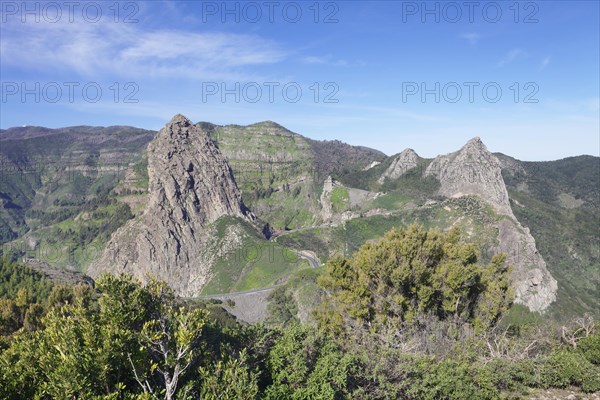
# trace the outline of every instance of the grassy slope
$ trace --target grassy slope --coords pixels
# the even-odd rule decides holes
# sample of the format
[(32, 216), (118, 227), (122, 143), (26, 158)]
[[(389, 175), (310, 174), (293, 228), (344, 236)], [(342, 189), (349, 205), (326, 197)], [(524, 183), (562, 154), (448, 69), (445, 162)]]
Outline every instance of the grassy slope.
[(510, 195), (523, 206), (513, 205), (514, 214), (524, 225), (529, 227), (533, 235), (536, 239), (537, 247), (546, 260), (549, 270), (559, 283), (558, 300), (551, 310), (558, 315), (578, 315), (588, 312), (600, 314), (600, 262), (598, 244), (598, 213), (584, 209), (565, 209), (545, 203), (519, 192), (511, 191)]
[[(323, 261), (333, 254), (338, 253), (348, 256), (366, 242), (370, 240), (376, 240), (381, 237), (389, 230), (395, 227), (408, 225), (416, 222), (428, 227), (436, 227), (442, 229), (455, 225), (460, 227), (470, 236), (466, 239), (476, 242), (482, 247), (495, 243), (497, 233), (496, 229), (489, 226), (492, 222), (497, 221), (498, 217), (487, 205), (475, 198), (449, 199), (443, 202), (421, 207), (401, 210), (389, 216), (378, 215), (366, 218), (356, 218), (336, 227), (324, 227), (290, 233), (279, 238), (277, 242), (292, 247), (315, 251)], [(490, 255), (482, 253), (482, 258), (488, 259)]]
[(279, 229), (309, 226), (314, 222), (317, 205), (316, 199), (310, 194), (314, 192), (315, 172), (313, 162), (313, 155), (307, 139), (271, 122), (266, 122), (243, 127), (235, 125), (221, 127), (213, 126), (209, 129), (211, 136), (219, 148), (228, 159), (238, 185), (242, 193), (244, 201), (259, 217)]
[(283, 282), (291, 273), (310, 267), (307, 261), (301, 259), (285, 247), (277, 243), (264, 240), (249, 224), (230, 217), (222, 217), (217, 222), (217, 240), (222, 240), (228, 227), (233, 224), (240, 224), (243, 229), (243, 247), (219, 259), (213, 269), (214, 276), (202, 290), (202, 294), (213, 294), (251, 290), (272, 285)]
[(40, 226), (23, 237), (4, 245), (4, 253), (13, 258), (20, 256), (36, 258), (56, 267), (73, 269), (82, 272), (86, 271), (87, 267), (102, 250), (108, 241), (111, 234), (128, 220), (132, 216), (127, 205), (118, 202), (113, 198), (104, 198), (95, 204), (89, 203), (85, 205), (85, 210), (77, 212), (75, 216), (58, 222), (42, 225), (34, 218), (29, 220), (31, 226)]
[[(233, 125), (221, 127), (205, 123), (199, 123), (210, 133), (212, 138), (228, 159), (245, 202), (257, 215), (277, 229), (293, 229), (311, 226), (319, 222), (320, 205), (318, 200), (324, 179), (329, 175), (340, 176), (346, 174), (352, 174), (374, 161), (381, 161), (386, 158), (382, 153), (368, 148), (353, 146), (337, 141), (314, 141), (292, 132), (272, 122), (268, 121), (244, 127)], [(344, 210), (342, 198), (334, 198), (338, 200), (337, 208)]]

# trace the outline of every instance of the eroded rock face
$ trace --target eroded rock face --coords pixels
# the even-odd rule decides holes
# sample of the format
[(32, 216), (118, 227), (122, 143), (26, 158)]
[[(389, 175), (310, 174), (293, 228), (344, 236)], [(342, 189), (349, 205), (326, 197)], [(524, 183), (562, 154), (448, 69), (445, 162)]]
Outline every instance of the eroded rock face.
[(366, 171), (382, 163), (378, 161), (373, 161), (372, 163), (362, 169), (364, 171)]
[(523, 227), (515, 220), (503, 219), (498, 224), (499, 236), (498, 234), (499, 244), (497, 251), (507, 254), (507, 263), (513, 266), (513, 286), (515, 290), (515, 302), (527, 306), (531, 311), (541, 312), (556, 300), (557, 282), (547, 270), (545, 261), (537, 249), (535, 241), (528, 228)]
[(556, 299), (557, 283), (546, 268), (546, 263), (536, 248), (535, 240), (528, 230), (519, 223), (511, 210), (508, 193), (501, 172), (501, 162), (488, 150), (477, 136), (458, 151), (447, 155), (438, 156), (426, 169), (425, 176), (435, 176), (440, 182), (439, 194), (448, 197), (459, 197), (469, 195), (479, 196), (493, 207), (496, 213), (504, 217), (497, 223), (499, 244), (495, 250), (507, 254), (507, 262), (513, 266), (513, 281), (516, 297), (515, 302), (525, 305), (532, 311), (542, 312)]
[[(179, 295), (196, 296), (209, 277), (211, 268), (214, 263), (216, 251), (206, 251), (214, 242), (215, 229), (210, 225), (219, 218), (226, 215), (252, 221), (256, 218), (244, 205), (227, 161), (205, 132), (182, 115), (176, 115), (157, 135), (148, 147), (149, 198), (144, 212), (116, 231), (99, 260), (91, 265), (88, 273), (94, 277), (104, 272), (116, 273), (127, 272), (145, 282), (149, 274), (166, 281)], [(226, 231), (223, 241), (234, 245), (237, 240), (235, 232)]]
[(465, 195), (477, 195), (491, 203), (499, 213), (512, 216), (508, 194), (501, 173), (501, 167), (499, 161), (485, 146), (479, 138), (472, 139), (458, 151), (450, 154), (439, 156), (428, 166), (425, 172), (425, 176), (435, 176), (440, 182), (439, 194), (448, 197), (459, 197)]
[(383, 184), (386, 178), (392, 180), (397, 179), (403, 175), (409, 170), (417, 166), (419, 159), (419, 157), (416, 152), (412, 149), (405, 149), (394, 159), (390, 165), (378, 180), (378, 183)]
[(323, 190), (320, 198), (320, 202), (322, 207), (321, 212), (321, 217), (323, 222), (327, 223), (332, 221), (334, 214), (333, 210), (333, 206), (331, 202), (331, 194), (333, 190), (334, 186), (334, 181), (330, 175), (325, 180), (323, 186)]

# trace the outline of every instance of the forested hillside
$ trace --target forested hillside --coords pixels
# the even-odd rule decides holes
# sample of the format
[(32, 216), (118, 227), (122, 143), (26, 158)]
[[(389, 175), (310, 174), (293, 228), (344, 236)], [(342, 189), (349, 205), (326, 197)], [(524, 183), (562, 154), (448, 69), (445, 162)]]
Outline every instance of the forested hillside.
[(388, 232), (380, 242), (365, 245), (349, 258), (333, 257), (317, 278), (306, 276), (302, 287), (315, 286), (314, 294), (322, 300), (306, 322), (299, 322), (294, 307), (289, 307), (295, 295), (282, 292), (272, 298), (271, 317), (266, 324), (252, 325), (239, 324), (216, 302), (185, 301), (176, 297), (165, 284), (154, 280), (143, 286), (130, 277), (106, 275), (96, 281), (96, 286), (51, 284), (25, 267), (2, 261), (0, 291), (5, 297), (0, 304), (0, 397), (8, 399), (39, 398), (152, 399), (518, 399), (586, 395), (600, 390), (600, 326), (587, 316), (562, 325), (537, 326), (535, 319), (511, 318), (506, 313), (513, 299), (501, 254), (485, 265), (479, 262), (477, 246), (462, 241), (459, 229), (446, 233), (415, 226)]

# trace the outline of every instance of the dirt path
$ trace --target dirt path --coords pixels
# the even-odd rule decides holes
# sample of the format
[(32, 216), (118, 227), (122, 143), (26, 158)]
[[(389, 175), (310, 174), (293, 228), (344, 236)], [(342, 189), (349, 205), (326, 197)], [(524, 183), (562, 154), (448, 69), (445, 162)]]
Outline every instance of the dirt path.
[[(273, 290), (283, 285), (275, 285), (270, 287), (253, 290), (238, 292), (199, 296), (197, 299), (212, 299), (221, 300), (225, 309), (240, 320), (250, 323), (262, 322), (268, 317), (267, 311), (268, 297)], [(308, 261), (312, 268), (316, 268), (320, 266), (319, 260), (313, 255), (306, 251), (301, 250), (299, 251), (294, 251), (295, 254)], [(234, 306), (230, 306), (226, 303), (230, 300), (234, 302)]]

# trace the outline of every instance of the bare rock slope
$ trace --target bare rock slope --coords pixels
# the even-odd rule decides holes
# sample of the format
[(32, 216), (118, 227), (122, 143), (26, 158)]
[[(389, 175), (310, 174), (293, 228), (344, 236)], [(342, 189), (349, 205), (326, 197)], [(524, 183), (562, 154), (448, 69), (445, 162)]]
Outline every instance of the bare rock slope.
[(492, 204), (499, 213), (512, 216), (508, 194), (501, 173), (500, 161), (485, 147), (480, 138), (472, 139), (458, 151), (450, 154), (439, 156), (426, 168), (425, 176), (434, 175), (440, 182), (439, 194), (448, 197), (459, 197), (463, 195), (477, 195)]
[[(131, 220), (115, 232), (101, 257), (91, 265), (88, 273), (94, 277), (104, 272), (115, 273), (127, 272), (144, 281), (151, 275), (167, 282), (179, 295), (190, 296), (197, 295), (210, 276), (211, 269), (220, 253), (213, 248), (215, 231), (211, 224), (221, 217), (227, 215), (241, 218), (250, 222), (257, 218), (245, 207), (227, 161), (205, 131), (180, 114), (176, 115), (157, 135), (148, 147), (149, 192), (147, 205), (143, 213)], [(240, 244), (235, 229), (228, 229), (222, 242), (234, 247)]]
[(438, 194), (448, 197), (459, 197), (469, 195), (476, 195), (487, 201), (500, 217), (497, 227), (498, 231), (498, 245), (496, 250), (507, 254), (507, 262), (513, 266), (513, 284), (516, 294), (515, 302), (525, 305), (532, 311), (543, 311), (556, 300), (557, 282), (550, 274), (543, 258), (536, 247), (535, 240), (528, 230), (518, 222), (512, 211), (507, 190), (501, 172), (501, 162), (485, 146), (477, 136), (456, 152), (439, 156), (429, 165), (425, 172), (425, 176), (435, 176), (441, 184)]
[(383, 184), (386, 178), (392, 180), (397, 179), (403, 175), (409, 170), (417, 166), (419, 161), (419, 157), (414, 150), (409, 148), (410, 149), (406, 149), (396, 156), (390, 165), (378, 180), (378, 183)]

